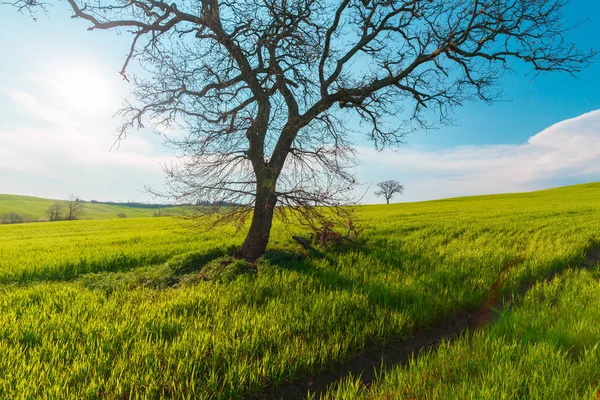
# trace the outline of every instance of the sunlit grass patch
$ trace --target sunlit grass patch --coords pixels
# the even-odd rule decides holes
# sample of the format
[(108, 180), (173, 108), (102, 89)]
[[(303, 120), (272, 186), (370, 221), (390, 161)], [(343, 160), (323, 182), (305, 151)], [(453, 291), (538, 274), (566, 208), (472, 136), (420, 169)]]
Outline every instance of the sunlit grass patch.
[(363, 386), (358, 378), (349, 378), (336, 389), (329, 392), (324, 398), (335, 399), (355, 398), (374, 399), (416, 398), (425, 399), (471, 399), (483, 398), (506, 399), (524, 398), (531, 399), (595, 399), (600, 388), (600, 307), (600, 271), (596, 269), (591, 272), (570, 270), (547, 283), (535, 285), (525, 296), (521, 304), (492, 325), (474, 333), (466, 333), (457, 341), (444, 343), (434, 351), (418, 355), (406, 367), (400, 366), (387, 373), (370, 388)]
[[(502, 294), (514, 291), (520, 282), (532, 282), (584, 262), (586, 251), (600, 242), (600, 184), (592, 184), (544, 192), (358, 208), (356, 219), (364, 228), (361, 245), (344, 249), (319, 249), (321, 255), (307, 252), (291, 240), (291, 233), (284, 224), (276, 223), (268, 253), (247, 273), (237, 265), (217, 259), (231, 253), (244, 237), (226, 230), (201, 233), (181, 228), (181, 221), (163, 218), (131, 219), (0, 226), (0, 398), (236, 398), (263, 395), (274, 387), (321, 372), (360, 353), (407, 337), (461, 310), (477, 310), (488, 300), (494, 287)], [(513, 323), (515, 331), (496, 331), (497, 342), (482, 334), (466, 338), (461, 359), (451, 345), (439, 349), (443, 362), (430, 355), (425, 364), (414, 361), (419, 384), (410, 384), (426, 396), (446, 391), (442, 378), (449, 374), (459, 383), (486, 365), (486, 351), (475, 351), (478, 340), (496, 353), (501, 372), (476, 372), (512, 382), (510, 365), (522, 362), (521, 372), (546, 358), (560, 369), (595, 355), (592, 348), (595, 336), (575, 321), (523, 332), (516, 329), (535, 319), (533, 311)], [(574, 295), (565, 282), (553, 285), (560, 300), (565, 292), (575, 296), (572, 304), (588, 301)], [(482, 385), (481, 395), (511, 393), (514, 388)], [(529, 303), (544, 304), (552, 289), (543, 289), (543, 296), (531, 290)], [(380, 395), (398, 395), (399, 386), (386, 383), (382, 381)], [(573, 378), (564, 390), (582, 384), (580, 394), (594, 386)], [(535, 373), (552, 383), (552, 369)], [(218, 277), (231, 264), (235, 273)], [(524, 393), (538, 395), (519, 382)], [(554, 311), (537, 310), (548, 319)], [(586, 283), (580, 290), (593, 297)], [(345, 386), (342, 393), (356, 394)], [(213, 266), (217, 275), (206, 274)], [(357, 395), (370, 395), (361, 389)], [(467, 353), (470, 361), (462, 365)]]

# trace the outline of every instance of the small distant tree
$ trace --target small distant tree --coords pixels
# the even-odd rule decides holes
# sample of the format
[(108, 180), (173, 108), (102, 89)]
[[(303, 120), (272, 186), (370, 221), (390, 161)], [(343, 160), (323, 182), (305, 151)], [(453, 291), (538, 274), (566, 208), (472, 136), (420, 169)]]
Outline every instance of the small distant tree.
[(55, 202), (48, 208), (46, 213), (48, 217), (49, 221), (58, 221), (62, 219), (63, 215), (63, 204), (60, 202)]
[(387, 204), (389, 204), (391, 198), (397, 193), (402, 194), (404, 191), (404, 187), (398, 181), (392, 180), (383, 181), (378, 183), (379, 190), (375, 192), (375, 196), (381, 197), (383, 196), (386, 200)]
[(10, 214), (9, 212), (9, 220), (11, 224), (21, 223), (26, 222), (26, 221), (25, 217), (15, 212), (11, 212)]
[(127, 218), (127, 214), (123, 212), (119, 212), (117, 215), (118, 218)]
[(79, 198), (71, 195), (69, 199), (65, 202), (65, 220), (75, 220), (85, 214), (83, 207), (83, 201)]
[(8, 213), (3, 213), (0, 219), (0, 223), (5, 224), (12, 224), (21, 223), (25, 222), (25, 217), (15, 212), (12, 212)]

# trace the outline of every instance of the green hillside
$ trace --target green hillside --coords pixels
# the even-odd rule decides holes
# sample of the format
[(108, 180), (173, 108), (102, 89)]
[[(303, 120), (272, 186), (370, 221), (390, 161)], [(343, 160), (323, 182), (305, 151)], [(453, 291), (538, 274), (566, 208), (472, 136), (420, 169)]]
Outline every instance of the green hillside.
[[(130, 218), (0, 226), (0, 398), (123, 399), (221, 399), (268, 398), (279, 392), (284, 399), (305, 398), (322, 376), (336, 377), (322, 397), (341, 399), (480, 399), (592, 399), (600, 391), (599, 266), (594, 254), (600, 254), (600, 182), (528, 193), (470, 197), (426, 202), (358, 207), (354, 222), (364, 229), (359, 242), (344, 248), (317, 248), (319, 254), (301, 249), (290, 236), (306, 231), (276, 221), (267, 254), (253, 266), (221, 258), (240, 244), (245, 237), (232, 226), (203, 233), (181, 225), (182, 221), (169, 218)], [(482, 312), (496, 317), (478, 320), (477, 331), (464, 331), (458, 340), (428, 351), (417, 347), (411, 361), (375, 375), (375, 382), (367, 387), (360, 376), (346, 373), (344, 361), (357, 360), (370, 351), (417, 340), (447, 321)]]
[[(26, 196), (0, 194), (0, 215), (6, 213), (15, 212), (31, 220), (37, 220), (45, 218), (47, 209), (53, 204), (59, 200), (48, 199)], [(128, 217), (132, 218), (145, 217), (151, 217), (156, 209), (152, 208), (143, 208), (84, 202), (84, 214), (80, 219), (104, 219), (117, 218), (118, 214), (123, 213)], [(174, 211), (172, 208), (168, 211)]]

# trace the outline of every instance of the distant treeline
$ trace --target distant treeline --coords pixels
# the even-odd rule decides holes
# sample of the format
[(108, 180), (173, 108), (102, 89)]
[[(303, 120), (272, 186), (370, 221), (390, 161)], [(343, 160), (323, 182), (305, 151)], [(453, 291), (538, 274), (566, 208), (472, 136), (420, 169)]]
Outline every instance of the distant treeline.
[(167, 204), (156, 204), (150, 203), (128, 202), (111, 202), (91, 200), (90, 203), (95, 204), (101, 204), (115, 206), (120, 206), (134, 208), (152, 209), (161, 208), (173, 207), (175, 205)]
[(193, 205), (197, 206), (208, 207), (206, 206), (213, 207), (218, 206), (220, 207), (224, 207), (239, 206), (242, 204), (232, 202), (218, 201), (207, 201), (199, 200)]
[[(49, 221), (72, 220), (77, 219), (84, 214), (83, 205), (84, 201), (78, 199), (67, 201), (53, 203), (46, 211), (46, 216), (42, 217), (37, 217), (15, 212), (8, 212), (0, 214), (0, 224), (16, 224), (32, 222), (44, 222)], [(236, 203), (212, 201), (204, 201), (200, 200), (195, 203), (181, 204), (176, 205), (168, 204), (159, 204), (132, 202), (107, 202), (92, 200), (88, 203), (146, 209), (154, 209), (153, 217), (171, 216), (173, 214), (163, 209), (173, 207), (227, 207), (240, 206)], [(123, 212), (118, 212), (117, 218), (127, 218), (127, 215)]]
[(204, 207), (209, 206), (239, 206), (240, 204), (229, 202), (217, 201), (199, 200), (194, 203), (176, 204), (162, 204), (150, 203), (128, 202), (115, 202), (103, 201), (91, 200), (90, 203), (97, 204), (101, 204), (115, 206), (119, 206), (135, 208), (154, 209), (167, 208), (171, 207), (202, 206)]
[(34, 217), (30, 216), (21, 214), (14, 212), (7, 212), (9, 213), (4, 213), (0, 215), (0, 224), (14, 224), (30, 222), (35, 222), (39, 220)]

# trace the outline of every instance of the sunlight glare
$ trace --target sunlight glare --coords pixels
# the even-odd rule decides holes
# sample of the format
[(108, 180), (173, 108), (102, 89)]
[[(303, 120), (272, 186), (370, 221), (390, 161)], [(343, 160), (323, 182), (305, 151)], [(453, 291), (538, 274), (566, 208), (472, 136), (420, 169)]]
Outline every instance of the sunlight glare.
[(109, 82), (99, 73), (95, 71), (81, 67), (73, 67), (59, 72), (56, 81), (56, 89), (67, 105), (75, 111), (87, 114), (98, 114), (107, 110), (116, 100), (116, 96), (111, 91)]

